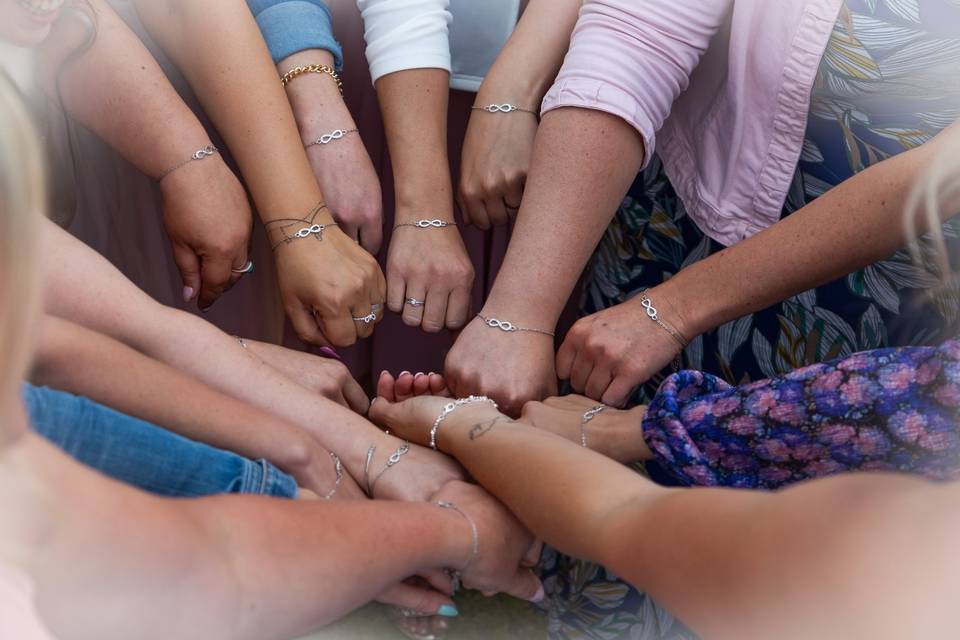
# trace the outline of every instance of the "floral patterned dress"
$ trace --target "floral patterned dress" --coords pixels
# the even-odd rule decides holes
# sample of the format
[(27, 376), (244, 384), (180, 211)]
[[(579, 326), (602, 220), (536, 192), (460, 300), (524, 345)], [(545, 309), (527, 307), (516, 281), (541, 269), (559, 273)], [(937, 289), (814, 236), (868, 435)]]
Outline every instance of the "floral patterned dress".
[[(924, 143), (960, 117), (960, 4), (954, 0), (846, 0), (823, 58), (812, 95), (805, 144), (782, 215), (787, 216), (865, 168)], [(863, 270), (724, 325), (693, 340), (683, 354), (684, 368), (706, 371), (733, 385), (744, 385), (818, 363), (881, 347), (938, 344), (956, 335), (960, 326), (960, 300), (954, 291), (929, 296), (935, 277), (914, 266), (906, 251), (902, 251)], [(634, 183), (595, 253), (580, 305), (583, 316), (619, 304), (646, 288), (655, 286), (685, 267), (725, 248), (705, 235), (689, 218), (657, 159)], [(549, 631), (552, 638), (683, 638), (694, 637), (664, 610), (602, 568), (550, 553), (545, 556), (544, 577), (548, 592)], [(669, 372), (662, 372), (635, 393), (634, 403), (650, 401)], [(677, 482), (676, 469), (651, 465), (651, 475), (660, 480)], [(960, 234), (951, 223), (943, 228), (953, 250), (960, 246)]]

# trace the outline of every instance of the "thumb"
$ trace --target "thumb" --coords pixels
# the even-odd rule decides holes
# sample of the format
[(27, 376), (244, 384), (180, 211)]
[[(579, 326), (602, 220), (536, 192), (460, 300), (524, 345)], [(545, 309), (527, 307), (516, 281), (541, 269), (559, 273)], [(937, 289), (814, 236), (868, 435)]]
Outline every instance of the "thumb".
[(186, 304), (194, 299), (201, 289), (200, 262), (199, 258), (189, 246), (175, 242), (172, 246), (173, 257), (181, 276), (184, 285), (183, 294), (183, 299)]
[(536, 603), (541, 602), (545, 597), (544, 587), (538, 577), (530, 569), (522, 568), (517, 571), (508, 587), (502, 591), (514, 597)]
[(390, 423), (396, 412), (397, 408), (397, 404), (392, 402), (384, 397), (378, 396), (372, 402), (369, 409), (368, 418), (375, 424), (381, 427), (389, 427)]

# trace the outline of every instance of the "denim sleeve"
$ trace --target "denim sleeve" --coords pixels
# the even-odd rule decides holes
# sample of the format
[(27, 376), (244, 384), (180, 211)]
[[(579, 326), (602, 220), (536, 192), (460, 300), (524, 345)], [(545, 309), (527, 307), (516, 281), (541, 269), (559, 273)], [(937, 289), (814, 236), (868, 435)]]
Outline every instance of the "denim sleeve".
[(248, 5), (254, 15), (275, 63), (295, 53), (308, 49), (325, 49), (334, 55), (336, 70), (341, 71), (343, 64), (343, 54), (341, 45), (334, 38), (331, 15), (327, 6), (320, 0), (247, 0)]

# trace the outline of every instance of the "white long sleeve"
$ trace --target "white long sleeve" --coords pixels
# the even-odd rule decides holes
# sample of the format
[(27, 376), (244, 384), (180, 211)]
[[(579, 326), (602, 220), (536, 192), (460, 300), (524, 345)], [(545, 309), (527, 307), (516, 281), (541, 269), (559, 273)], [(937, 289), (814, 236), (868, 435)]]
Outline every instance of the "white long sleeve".
[(449, 0), (356, 0), (365, 24), (366, 54), (374, 83), (382, 76), (399, 71), (420, 68), (438, 68), (450, 71), (451, 63), (449, 32), (452, 16), (449, 10)]

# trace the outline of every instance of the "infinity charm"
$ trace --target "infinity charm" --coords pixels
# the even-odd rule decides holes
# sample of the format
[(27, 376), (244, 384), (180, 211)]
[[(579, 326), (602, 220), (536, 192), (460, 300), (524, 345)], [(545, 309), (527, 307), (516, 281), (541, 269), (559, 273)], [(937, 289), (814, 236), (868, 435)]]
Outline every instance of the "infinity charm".
[(410, 448), (409, 444), (404, 444), (401, 448), (394, 452), (388, 459), (386, 465), (388, 468), (394, 466), (399, 462), (403, 455), (409, 452)]
[(442, 228), (446, 227), (450, 225), (450, 223), (439, 219), (435, 219), (431, 220), (424, 219), (418, 221), (414, 223), (414, 226), (421, 228), (426, 228), (431, 227), (438, 228)]
[(373, 322), (377, 319), (377, 315), (375, 311), (363, 317), (354, 317), (353, 320), (357, 322), (360, 322), (365, 324), (369, 324)]
[(647, 313), (648, 317), (655, 321), (658, 320), (658, 313), (656, 309), (652, 306), (652, 302), (648, 299), (643, 299), (645, 300), (641, 300), (641, 306), (645, 308)]
[(502, 321), (495, 318), (490, 318), (483, 321), (487, 324), (487, 326), (506, 332), (514, 332), (520, 330), (517, 328), (508, 321)]
[(507, 103), (503, 104), (491, 104), (480, 108), (490, 113), (495, 113), (500, 112), (505, 113), (509, 113), (520, 110), (517, 106)]
[(196, 151), (192, 157), (192, 159), (196, 160), (200, 160), (206, 157), (214, 155), (217, 151), (216, 147), (211, 145), (204, 148)]
[(341, 129), (337, 129), (330, 133), (331, 134), (326, 134), (317, 139), (316, 143), (321, 145), (325, 145), (330, 143), (336, 140), (342, 139), (346, 135), (346, 131)]
[(317, 224), (311, 225), (313, 226), (303, 228), (296, 232), (295, 237), (298, 238), (305, 238), (311, 235), (316, 235), (318, 240), (322, 240), (322, 235), (327, 225)]

